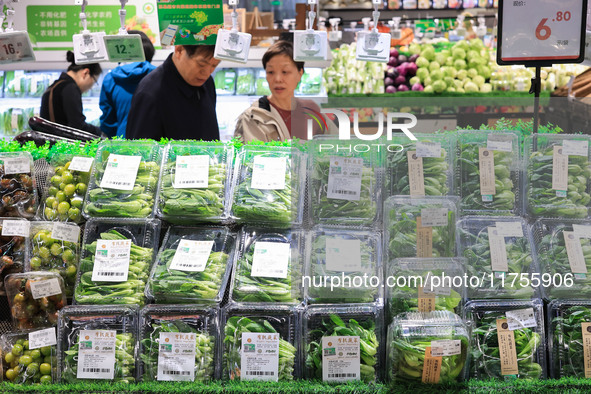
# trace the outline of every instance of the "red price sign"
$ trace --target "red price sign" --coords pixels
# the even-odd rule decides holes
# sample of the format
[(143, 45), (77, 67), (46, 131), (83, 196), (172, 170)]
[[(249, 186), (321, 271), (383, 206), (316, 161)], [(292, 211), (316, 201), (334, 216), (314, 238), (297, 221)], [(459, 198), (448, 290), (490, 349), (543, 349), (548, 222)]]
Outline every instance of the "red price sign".
[(583, 60), (586, 22), (587, 0), (561, 0), (560, 2), (547, 0), (501, 0), (499, 10), (499, 45), (497, 55), (498, 64), (519, 64), (534, 65), (544, 63), (578, 63)]

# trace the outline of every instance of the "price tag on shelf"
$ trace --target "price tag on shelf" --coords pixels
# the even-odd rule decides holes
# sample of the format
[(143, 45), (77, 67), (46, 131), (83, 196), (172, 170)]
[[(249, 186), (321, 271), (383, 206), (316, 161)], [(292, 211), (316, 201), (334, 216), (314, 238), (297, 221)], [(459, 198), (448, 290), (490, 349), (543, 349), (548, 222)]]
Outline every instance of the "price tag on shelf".
[(35, 57), (29, 36), (26, 31), (13, 31), (15, 32), (0, 33), (0, 64), (31, 61), (35, 61)]
[(103, 37), (110, 62), (141, 62), (145, 61), (145, 57), (141, 37), (139, 34), (126, 34), (124, 35), (109, 35)]

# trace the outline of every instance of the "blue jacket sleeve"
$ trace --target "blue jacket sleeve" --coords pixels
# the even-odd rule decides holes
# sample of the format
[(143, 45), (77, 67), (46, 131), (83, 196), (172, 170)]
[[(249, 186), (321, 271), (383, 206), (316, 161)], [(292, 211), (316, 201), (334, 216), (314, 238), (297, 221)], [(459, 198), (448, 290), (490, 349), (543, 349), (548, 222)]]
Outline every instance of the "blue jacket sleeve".
[(116, 108), (112, 100), (112, 91), (114, 83), (110, 73), (104, 79), (101, 89), (99, 103), (102, 114), (100, 118), (101, 130), (109, 137), (113, 137), (117, 135), (118, 120), (117, 117)]

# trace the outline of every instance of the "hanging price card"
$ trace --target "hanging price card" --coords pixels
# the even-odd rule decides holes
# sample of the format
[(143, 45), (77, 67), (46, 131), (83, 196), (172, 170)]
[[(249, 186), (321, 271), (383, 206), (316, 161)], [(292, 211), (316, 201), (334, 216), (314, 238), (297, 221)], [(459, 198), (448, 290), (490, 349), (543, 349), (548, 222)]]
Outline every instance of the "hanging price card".
[(28, 33), (25, 31), (13, 31), (15, 32), (0, 33), (0, 64), (4, 64), (18, 62), (35, 61), (35, 57), (29, 37)]
[(127, 34), (125, 35), (115, 35), (103, 36), (104, 40), (110, 62), (143, 62), (145, 58), (141, 37), (139, 34)]

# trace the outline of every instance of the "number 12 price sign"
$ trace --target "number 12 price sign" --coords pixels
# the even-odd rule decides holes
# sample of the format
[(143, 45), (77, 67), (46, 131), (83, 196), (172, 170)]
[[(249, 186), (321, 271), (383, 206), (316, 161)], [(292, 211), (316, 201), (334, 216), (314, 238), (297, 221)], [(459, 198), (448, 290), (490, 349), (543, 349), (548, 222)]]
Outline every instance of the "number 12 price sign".
[(501, 65), (519, 64), (529, 66), (546, 65), (556, 63), (581, 63), (584, 58), (585, 34), (586, 26), (587, 0), (500, 0), (499, 5), (499, 14), (497, 63)]

